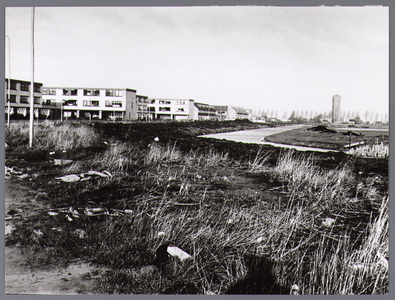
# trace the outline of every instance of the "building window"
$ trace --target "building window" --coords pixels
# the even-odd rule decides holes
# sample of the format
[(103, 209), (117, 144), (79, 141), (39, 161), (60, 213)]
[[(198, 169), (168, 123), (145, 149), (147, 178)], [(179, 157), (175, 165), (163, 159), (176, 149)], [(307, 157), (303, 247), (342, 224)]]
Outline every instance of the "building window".
[(70, 95), (77, 95), (78, 91), (78, 89), (71, 89), (70, 91)]
[(21, 91), (29, 91), (29, 86), (31, 86), (27, 83), (21, 83), (20, 88)]
[(70, 89), (63, 89), (63, 95), (70, 95), (69, 90)]
[(177, 100), (177, 104), (181, 105), (185, 105), (185, 101), (183, 100)]
[(122, 90), (115, 90), (115, 96), (117, 97), (121, 97), (122, 95)]
[(154, 104), (155, 103), (155, 99), (152, 99), (151, 102), (151, 104)]
[(86, 96), (91, 96), (92, 94), (91, 90), (85, 89), (84, 90), (83, 95)]
[(34, 104), (41, 104), (41, 98), (39, 97), (34, 97)]
[(42, 94), (45, 95), (49, 94), (48, 93), (48, 90), (45, 88), (42, 89)]
[(114, 90), (110, 89), (106, 89), (106, 96), (114, 96)]
[(11, 88), (9, 89), (16, 90), (17, 90), (17, 83), (12, 81), (11, 82)]
[(43, 100), (43, 104), (46, 105), (51, 105), (52, 104), (50, 99), (46, 99), (48, 100)]
[(20, 96), (20, 103), (29, 103), (29, 97), (27, 96)]
[(83, 100), (83, 106), (93, 106), (98, 107), (99, 105), (99, 101), (97, 100)]
[(49, 89), (48, 92), (49, 95), (56, 95), (56, 89)]
[(100, 96), (100, 90), (98, 89), (94, 90), (92, 90), (92, 96)]
[(178, 108), (178, 110), (176, 111), (183, 112), (184, 112), (184, 108)]
[(40, 93), (41, 91), (41, 86), (37, 84), (34, 84), (34, 92), (36, 92)]
[(112, 102), (108, 100), (105, 101), (105, 106), (108, 107), (112, 107)]
[(170, 107), (159, 107), (159, 111), (163, 111), (170, 112), (171, 111)]
[[(122, 107), (122, 101), (112, 101), (112, 106), (115, 107)], [(132, 102), (132, 106), (133, 108), (133, 104)]]
[(64, 99), (62, 100), (65, 106), (77, 106), (77, 100), (66, 100)]
[(10, 95), (10, 98), (7, 99), (12, 103), (16, 103), (16, 95)]

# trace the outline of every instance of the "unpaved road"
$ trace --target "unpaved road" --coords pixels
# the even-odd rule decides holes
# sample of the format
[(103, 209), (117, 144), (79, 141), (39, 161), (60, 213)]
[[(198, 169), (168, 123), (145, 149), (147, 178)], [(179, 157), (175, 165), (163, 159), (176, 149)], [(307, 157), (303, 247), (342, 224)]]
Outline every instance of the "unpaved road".
[(306, 125), (291, 125), (289, 126), (283, 126), (271, 128), (264, 128), (223, 133), (211, 134), (199, 136), (200, 137), (211, 138), (222, 139), (239, 142), (260, 144), (271, 145), (277, 147), (293, 149), (301, 151), (305, 151), (334, 152), (339, 152), (336, 150), (301, 146), (289, 145), (263, 141), (266, 136), (304, 127)]
[[(29, 269), (24, 263), (24, 255), (18, 245), (5, 246), (5, 290), (6, 294), (55, 294), (60, 295), (69, 294), (92, 294), (95, 289), (95, 281), (90, 275), (94, 268), (82, 262), (78, 262), (71, 264), (66, 268), (59, 266), (52, 266), (44, 268)], [(6, 213), (11, 210), (15, 210), (22, 213), (22, 217), (34, 213), (35, 210), (43, 208), (43, 204), (34, 200), (34, 192), (23, 186), (21, 179), (15, 178), (5, 178), (5, 206), (6, 220), (11, 216)], [(12, 225), (16, 220), (11, 219), (6, 221), (6, 232), (12, 229)]]

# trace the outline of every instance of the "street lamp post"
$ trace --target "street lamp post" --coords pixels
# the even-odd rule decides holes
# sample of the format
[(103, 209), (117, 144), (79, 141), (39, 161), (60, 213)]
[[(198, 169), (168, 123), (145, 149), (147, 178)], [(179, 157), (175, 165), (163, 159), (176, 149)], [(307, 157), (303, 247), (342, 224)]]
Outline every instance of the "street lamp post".
[(8, 97), (7, 102), (8, 106), (7, 115), (7, 125), (9, 128), (10, 124), (10, 83), (11, 73), (11, 69), (10, 48), (10, 38), (6, 35), (7, 40), (8, 38), (9, 53), (8, 57), (9, 61), (9, 65), (8, 80)]
[(32, 37), (31, 52), (32, 66), (31, 64), (32, 70), (31, 87), (30, 96), (31, 94), (30, 105), (30, 119), (29, 142), (29, 146), (31, 149), (33, 144), (34, 120), (34, 23), (35, 11), (35, 7), (32, 7)]

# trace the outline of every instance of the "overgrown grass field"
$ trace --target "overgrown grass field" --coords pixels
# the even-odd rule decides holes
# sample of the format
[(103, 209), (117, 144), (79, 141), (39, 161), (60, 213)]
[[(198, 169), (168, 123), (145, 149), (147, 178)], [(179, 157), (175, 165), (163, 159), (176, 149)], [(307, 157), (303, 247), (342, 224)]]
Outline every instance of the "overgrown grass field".
[[(14, 124), (6, 132), (6, 141), (10, 147), (6, 153), (6, 165), (29, 173), (29, 178), (17, 179), (34, 189), (48, 208), (15, 222), (16, 229), (8, 236), (6, 243), (21, 246), (26, 254), (26, 263), (32, 267), (66, 263), (78, 258), (105, 269), (98, 278), (98, 293), (115, 294), (291, 294), (291, 286), (297, 285), (299, 294), (386, 294), (389, 290), (388, 267), (389, 243), (388, 175), (384, 172), (376, 172), (376, 165), (388, 165), (388, 159), (367, 159), (357, 156), (336, 156), (287, 150), (279, 151), (269, 146), (250, 145), (247, 151), (236, 143), (222, 144), (207, 140), (199, 144), (190, 130), (184, 129), (189, 134), (160, 136), (159, 142), (154, 141), (150, 131), (139, 140), (136, 127), (126, 124), (128, 136), (108, 135), (113, 130), (110, 124), (65, 124), (38, 127), (34, 148), (25, 152), (28, 132), (22, 125)], [(84, 173), (91, 170), (109, 172), (112, 176), (76, 182), (60, 182), (55, 178), (63, 175)], [(184, 261), (173, 258), (161, 263), (159, 249), (164, 245), (175, 245), (192, 256)], [(70, 207), (76, 209), (71, 221), (51, 216), (47, 212)], [(100, 208), (110, 213), (92, 217), (82, 214), (86, 208)], [(53, 165), (51, 157), (72, 159), (68, 165)], [(201, 132), (207, 130), (202, 122), (193, 131)], [(226, 149), (243, 149), (239, 154)]]

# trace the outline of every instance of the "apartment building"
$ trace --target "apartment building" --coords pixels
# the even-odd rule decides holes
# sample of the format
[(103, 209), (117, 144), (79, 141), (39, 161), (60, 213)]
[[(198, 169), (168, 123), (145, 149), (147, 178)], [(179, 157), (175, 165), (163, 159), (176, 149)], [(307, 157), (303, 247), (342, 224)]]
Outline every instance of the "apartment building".
[(149, 98), (148, 111), (151, 119), (156, 120), (192, 120), (194, 112), (194, 99), (176, 99), (154, 98)]
[[(30, 112), (31, 82), (27, 81), (14, 79), (5, 78), (5, 95), (4, 99), (8, 99), (5, 103), (5, 113), (8, 114), (8, 100), (10, 105), (10, 110), (9, 112), (13, 119), (18, 119), (29, 118)], [(42, 95), (41, 91), (43, 84), (38, 82), (34, 82), (33, 98), (34, 104), (34, 111), (35, 117), (48, 117), (50, 111), (51, 105), (47, 105), (47, 103), (42, 101)]]
[(203, 103), (194, 102), (194, 112), (193, 119), (196, 120), (218, 120), (219, 118), (217, 112), (213, 106)]
[(150, 101), (148, 98), (148, 96), (136, 95), (137, 107), (137, 119), (140, 120), (148, 120), (149, 118), (148, 105)]
[(43, 101), (49, 104), (54, 103), (61, 108), (55, 113), (66, 119), (86, 119), (91, 120), (95, 119), (106, 120), (137, 120), (138, 116), (138, 107), (136, 94), (136, 90), (125, 88), (109, 88), (65, 87), (42, 87), (42, 95)]
[(244, 108), (236, 106), (220, 105), (214, 105), (215, 110), (217, 111), (218, 117), (221, 120), (227, 120), (244, 119), (248, 119), (249, 117), (249, 113)]

